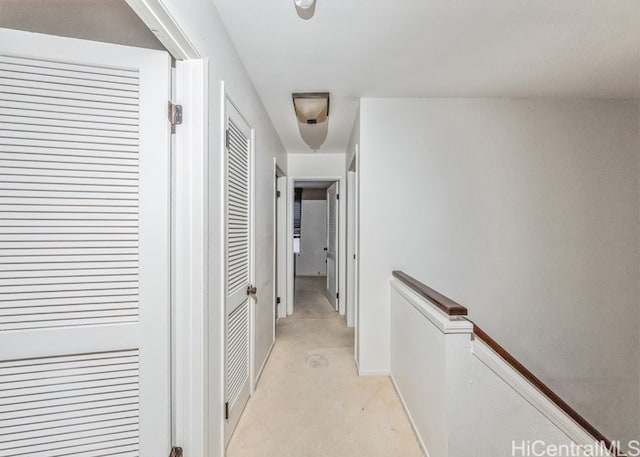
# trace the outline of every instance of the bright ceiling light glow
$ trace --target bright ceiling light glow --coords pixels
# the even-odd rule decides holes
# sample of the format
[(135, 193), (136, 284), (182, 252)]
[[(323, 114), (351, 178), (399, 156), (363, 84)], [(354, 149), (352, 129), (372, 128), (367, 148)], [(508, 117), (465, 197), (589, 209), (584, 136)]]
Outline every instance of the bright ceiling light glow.
[(294, 0), (295, 5), (299, 8), (306, 10), (309, 9), (314, 6), (316, 0)]

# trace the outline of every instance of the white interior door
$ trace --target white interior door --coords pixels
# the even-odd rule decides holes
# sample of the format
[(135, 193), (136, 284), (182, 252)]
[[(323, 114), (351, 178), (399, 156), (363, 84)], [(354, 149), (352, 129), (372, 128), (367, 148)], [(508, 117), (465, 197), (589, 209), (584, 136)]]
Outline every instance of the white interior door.
[(226, 276), (225, 379), (226, 413), (225, 443), (227, 445), (250, 395), (250, 381), (251, 295), (255, 295), (255, 290), (251, 292), (251, 206), (251, 161), (250, 128), (231, 103), (227, 102), (227, 114), (226, 180), (225, 210), (226, 214)]
[(168, 53), (87, 41), (0, 29), (0, 456), (144, 456), (167, 455), (170, 448), (169, 167), (169, 127), (166, 110), (170, 87), (170, 59)]
[(337, 311), (338, 307), (338, 216), (338, 182), (336, 182), (327, 189), (327, 282), (326, 295), (330, 302)]

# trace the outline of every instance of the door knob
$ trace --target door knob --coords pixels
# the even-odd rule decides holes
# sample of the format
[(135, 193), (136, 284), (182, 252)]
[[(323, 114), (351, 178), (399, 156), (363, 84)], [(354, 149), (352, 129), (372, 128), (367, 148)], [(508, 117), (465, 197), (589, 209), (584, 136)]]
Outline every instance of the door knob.
[(247, 291), (247, 295), (256, 295), (257, 293), (257, 288), (254, 286), (248, 286)]

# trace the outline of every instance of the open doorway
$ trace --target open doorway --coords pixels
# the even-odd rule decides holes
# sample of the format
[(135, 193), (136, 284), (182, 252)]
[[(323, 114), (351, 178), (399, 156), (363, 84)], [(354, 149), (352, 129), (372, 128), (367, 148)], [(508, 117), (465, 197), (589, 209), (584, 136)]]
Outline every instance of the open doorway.
[(293, 252), (294, 310), (299, 313), (312, 314), (338, 311), (339, 290), (338, 271), (338, 215), (339, 183), (335, 181), (294, 181), (293, 240)]

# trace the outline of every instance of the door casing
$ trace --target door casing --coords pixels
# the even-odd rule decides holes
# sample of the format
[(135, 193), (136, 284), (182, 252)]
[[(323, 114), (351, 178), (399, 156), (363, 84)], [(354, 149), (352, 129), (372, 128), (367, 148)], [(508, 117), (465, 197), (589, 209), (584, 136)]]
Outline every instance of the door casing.
[(210, 248), (208, 233), (209, 217), (208, 191), (210, 183), (208, 151), (210, 142), (208, 121), (210, 103), (208, 62), (192, 44), (196, 37), (187, 29), (183, 29), (161, 0), (124, 0), (132, 9), (176, 60), (175, 102), (183, 106), (184, 123), (176, 129), (173, 157), (179, 157), (173, 172), (172, 187), (172, 243), (174, 247), (172, 263), (172, 404), (172, 443), (187, 449), (192, 457), (223, 456), (223, 416), (217, 412), (210, 412), (211, 407), (222, 411), (223, 400), (222, 333), (216, 327), (221, 321), (219, 317), (208, 313), (207, 306), (210, 299), (210, 265), (206, 254)]

